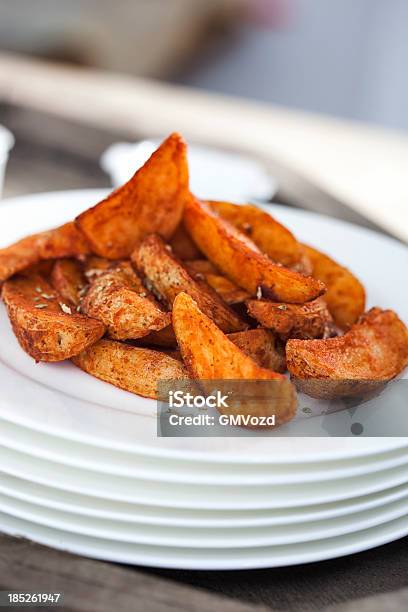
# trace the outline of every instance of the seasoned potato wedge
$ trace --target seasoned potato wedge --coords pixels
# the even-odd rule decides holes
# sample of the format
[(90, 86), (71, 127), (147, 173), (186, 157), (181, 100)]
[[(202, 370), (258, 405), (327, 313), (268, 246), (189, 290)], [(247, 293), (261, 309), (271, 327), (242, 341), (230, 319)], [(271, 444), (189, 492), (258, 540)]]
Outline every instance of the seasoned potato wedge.
[(186, 199), (189, 197), (188, 182), (188, 170), (186, 154), (186, 144), (179, 134), (174, 133), (167, 138), (144, 165), (127, 183), (109, 195), (106, 199), (80, 215), (76, 220), (77, 225), (89, 242), (94, 253), (109, 259), (121, 259), (129, 257), (138, 242), (147, 234), (156, 232), (166, 239), (170, 238), (179, 224)]
[(174, 233), (169, 243), (175, 256), (182, 260), (194, 260), (200, 258), (202, 255), (193, 241), (185, 229), (183, 223), (180, 223)]
[(116, 264), (94, 279), (81, 303), (81, 311), (89, 316), (102, 321), (107, 328), (110, 337), (119, 340), (132, 339), (145, 336), (151, 332), (163, 329), (171, 323), (171, 314), (164, 311), (152, 294), (144, 287), (141, 280), (132, 267), (130, 262), (125, 261)]
[(73, 257), (89, 253), (89, 246), (83, 236), (72, 222), (55, 229), (36, 234), (26, 237), (10, 246), (0, 250), (0, 283), (6, 280), (15, 274), (21, 272), (25, 269), (42, 261), (65, 257)]
[(205, 282), (193, 279), (182, 265), (173, 255), (160, 237), (156, 235), (147, 236), (132, 255), (132, 259), (145, 281), (167, 304), (171, 309), (176, 295), (182, 291), (191, 295), (205, 313), (212, 318), (223, 331), (230, 332), (246, 329), (247, 325)]
[(325, 300), (336, 324), (344, 330), (348, 329), (363, 314), (365, 307), (365, 289), (359, 280), (346, 268), (340, 265), (328, 256), (309, 246), (303, 245), (304, 249), (312, 264), (313, 269), (312, 274), (315, 278), (321, 281), (326, 285), (327, 289), (325, 296)]
[(311, 339), (316, 338), (328, 337), (333, 334), (334, 326), (333, 321), (323, 297), (303, 304), (284, 304), (262, 300), (247, 300), (248, 313), (258, 321), (263, 326), (272, 330), (285, 340), (289, 338)]
[(217, 202), (213, 201), (208, 203), (214, 211), (246, 235), (257, 245), (261, 252), (267, 255), (276, 263), (280, 263), (287, 267), (299, 266), (303, 255), (302, 247), (290, 231), (266, 212), (253, 205), (239, 205), (227, 202)]
[(117, 262), (101, 257), (90, 255), (92, 256), (87, 257), (83, 265), (84, 271), (85, 276), (88, 282), (92, 282), (95, 278), (99, 276), (106, 271), (113, 265)]
[[(222, 298), (227, 304), (231, 305), (243, 303), (247, 299), (250, 297), (247, 291), (240, 288), (227, 278), (225, 276), (213, 274), (205, 274), (204, 278), (208, 285), (214, 289)], [(194, 277), (197, 278), (196, 274)]]
[(84, 274), (83, 267), (79, 261), (72, 259), (62, 259), (55, 262), (51, 275), (51, 283), (55, 289), (68, 304), (71, 304), (77, 307), (81, 301), (81, 296), (86, 289), (88, 283)]
[[(258, 365), (264, 368), (268, 368), (277, 372), (286, 372), (286, 361), (284, 347), (279, 342), (274, 334), (270, 331), (259, 328), (236, 333), (227, 334), (227, 338), (237, 346), (247, 355), (253, 359)], [(178, 345), (174, 334), (174, 346), (162, 347), (167, 349), (172, 348), (166, 352), (181, 360), (181, 353), (173, 348)], [(149, 345), (149, 336), (138, 341), (138, 344)]]
[(219, 273), (213, 265), (207, 260), (193, 260), (183, 262), (186, 269), (195, 280), (205, 280), (207, 284), (219, 294), (226, 303), (230, 305), (242, 303), (248, 298), (250, 297), (248, 293), (233, 283), (227, 278)]
[(96, 342), (103, 336), (105, 329), (103, 323), (74, 312), (44, 279), (38, 277), (19, 277), (5, 282), (2, 291), (2, 297), (6, 305), (13, 330), (22, 348), (37, 361), (61, 361), (70, 358)]
[(207, 259), (195, 259), (191, 260), (187, 260), (182, 263), (191, 272), (206, 274), (220, 274), (220, 272), (216, 266)]
[(408, 329), (393, 311), (371, 308), (344, 336), (322, 340), (289, 340), (286, 345), (287, 366), (297, 385), (301, 390), (313, 397), (322, 398), (334, 398), (344, 396), (359, 395), (397, 376), (408, 364)]
[(285, 372), (286, 368), (286, 361), (284, 348), (279, 342), (274, 334), (268, 330), (259, 328), (240, 332), (233, 333), (227, 335), (228, 339), (241, 349), (244, 353), (250, 357), (261, 367), (270, 369), (276, 372)]
[(282, 424), (292, 419), (296, 411), (296, 396), (293, 386), (283, 375), (261, 367), (232, 342), (225, 335), (199, 308), (193, 298), (185, 293), (181, 293), (175, 298), (173, 309), (173, 324), (177, 339), (184, 362), (193, 378), (201, 380), (251, 380), (256, 381), (273, 380), (277, 384), (271, 385), (269, 401), (251, 402), (250, 408), (243, 405), (218, 409), (224, 414), (245, 414), (250, 410), (252, 416), (266, 416), (275, 415), (276, 424)]
[(312, 300), (325, 292), (325, 285), (320, 281), (275, 264), (254, 245), (247, 237), (226, 221), (220, 217), (206, 204), (191, 197), (185, 208), (184, 215), (184, 222), (190, 234), (201, 250), (228, 278), (241, 287), (245, 289), (252, 295), (262, 294), (264, 298), (291, 303), (301, 303)]
[(132, 346), (115, 341), (103, 339), (71, 359), (75, 365), (95, 377), (127, 391), (146, 397), (156, 399), (158, 382), (162, 380), (189, 379), (188, 373), (181, 361), (163, 352)]
[(137, 345), (159, 347), (165, 349), (173, 349), (177, 346), (177, 342), (172, 324), (160, 330), (151, 332), (147, 335), (137, 340)]

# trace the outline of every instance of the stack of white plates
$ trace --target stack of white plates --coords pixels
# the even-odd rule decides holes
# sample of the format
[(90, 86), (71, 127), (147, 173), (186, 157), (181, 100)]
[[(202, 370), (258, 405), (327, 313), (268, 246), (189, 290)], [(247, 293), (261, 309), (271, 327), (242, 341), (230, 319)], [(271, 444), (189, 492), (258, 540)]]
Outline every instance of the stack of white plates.
[[(326, 432), (349, 433), (353, 422), (362, 422), (360, 408), (327, 416), (324, 424), (316, 417), (297, 420), (285, 428), (285, 438), (278, 431), (266, 436), (255, 433), (250, 437), (208, 438), (157, 438), (155, 402), (134, 396), (90, 377), (70, 364), (36, 364), (19, 349), (2, 306), (0, 315), (0, 530), (64, 549), (98, 558), (135, 564), (192, 569), (226, 569), (282, 566), (331, 558), (374, 547), (408, 534), (408, 437), (327, 437)], [(407, 266), (407, 249), (396, 242), (363, 229), (308, 213), (274, 207), (275, 215), (297, 233), (298, 237), (332, 254), (358, 274), (368, 289), (370, 305), (391, 306), (407, 321), (406, 288), (392, 275)], [(39, 195), (8, 201), (0, 206), (0, 247), (29, 232), (61, 223), (104, 196), (99, 190)], [(364, 418), (365, 432), (377, 436), (390, 431), (389, 419), (395, 432), (404, 414), (390, 405), (386, 420), (377, 413)], [(312, 430), (318, 437), (300, 437)], [(333, 419), (331, 427), (327, 427), (327, 419)]]

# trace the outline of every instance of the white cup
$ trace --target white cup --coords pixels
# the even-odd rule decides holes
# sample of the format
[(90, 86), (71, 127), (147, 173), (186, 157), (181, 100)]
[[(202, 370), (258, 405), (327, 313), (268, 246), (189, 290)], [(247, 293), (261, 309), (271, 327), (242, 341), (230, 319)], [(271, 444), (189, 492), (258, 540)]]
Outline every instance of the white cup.
[(6, 167), (9, 157), (9, 153), (13, 146), (15, 141), (13, 136), (9, 130), (4, 127), (5, 126), (0, 125), (0, 197), (2, 196)]

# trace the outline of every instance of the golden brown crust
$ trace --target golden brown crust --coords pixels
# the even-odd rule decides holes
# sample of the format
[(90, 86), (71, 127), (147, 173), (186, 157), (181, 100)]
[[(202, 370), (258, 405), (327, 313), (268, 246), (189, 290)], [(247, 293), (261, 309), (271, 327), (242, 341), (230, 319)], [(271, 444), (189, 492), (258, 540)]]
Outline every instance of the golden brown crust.
[(147, 335), (137, 340), (137, 344), (143, 346), (148, 346), (159, 347), (165, 349), (172, 349), (177, 346), (177, 342), (174, 331), (172, 325), (170, 325), (160, 330), (151, 332)]
[(109, 259), (121, 259), (129, 257), (138, 242), (149, 233), (156, 232), (166, 239), (171, 237), (180, 221), (185, 201), (189, 197), (188, 184), (188, 171), (185, 142), (179, 134), (175, 133), (167, 138), (144, 165), (127, 183), (109, 195), (106, 199), (77, 217), (76, 223), (89, 242), (94, 253)]
[(72, 259), (61, 259), (56, 261), (53, 267), (51, 275), (51, 283), (54, 288), (68, 304), (72, 304), (77, 307), (79, 305), (81, 297), (88, 283), (84, 275), (83, 266), (79, 261)]
[(189, 375), (183, 364), (178, 360), (167, 354), (149, 349), (136, 347), (110, 340), (103, 339), (72, 359), (74, 364), (89, 374), (124, 390), (149, 398), (156, 399), (158, 382), (162, 380), (169, 380), (188, 379)]
[(393, 311), (371, 308), (344, 336), (322, 340), (288, 340), (286, 347), (287, 367), (300, 388), (313, 397), (332, 398), (347, 395), (357, 395), (376, 385), (390, 380), (399, 374), (408, 364), (408, 329)]
[(260, 209), (253, 205), (239, 205), (227, 202), (218, 202), (212, 201), (208, 203), (214, 211), (246, 235), (256, 244), (260, 251), (268, 256), (276, 263), (280, 263), (288, 268), (300, 265), (302, 260), (303, 252), (300, 244), (289, 230), (265, 211)]
[(190, 234), (201, 250), (228, 278), (241, 287), (245, 289), (252, 295), (256, 295), (261, 291), (264, 298), (293, 303), (301, 303), (312, 300), (324, 293), (325, 289), (323, 283), (311, 277), (307, 277), (274, 263), (266, 256), (261, 253), (255, 244), (233, 226), (213, 212), (208, 205), (193, 198), (186, 204), (184, 215), (184, 222)]
[(175, 256), (181, 260), (192, 260), (199, 259), (202, 255), (184, 227), (183, 223), (180, 223), (174, 233), (169, 243)]
[(312, 274), (315, 278), (320, 280), (326, 285), (327, 289), (325, 296), (325, 300), (336, 324), (342, 329), (345, 330), (355, 323), (365, 310), (365, 289), (359, 280), (346, 268), (336, 262), (328, 256), (309, 246), (303, 245), (303, 247), (312, 264), (313, 269)]
[(276, 372), (282, 373), (286, 371), (286, 361), (284, 348), (273, 333), (266, 329), (259, 328), (250, 330), (228, 334), (227, 337), (247, 355), (253, 359), (260, 367), (270, 369)]
[(2, 294), (14, 332), (22, 348), (37, 361), (61, 361), (70, 358), (96, 342), (103, 336), (105, 329), (102, 323), (77, 313), (68, 305), (63, 300), (46, 281), (38, 276), (34, 277), (22, 277), (7, 281), (3, 286)]
[(226, 332), (240, 331), (247, 328), (246, 323), (202, 280), (196, 280), (191, 277), (183, 265), (174, 256), (159, 236), (155, 235), (147, 236), (132, 255), (132, 260), (141, 274), (148, 282), (161, 298), (165, 300), (169, 308), (172, 308), (175, 297), (182, 291), (186, 292), (196, 300), (202, 310), (215, 321), (218, 326)]
[(126, 261), (115, 264), (106, 271), (95, 277), (81, 303), (81, 311), (103, 322), (107, 329), (110, 337), (118, 340), (133, 339), (145, 336), (151, 332), (163, 329), (171, 323), (171, 315), (163, 309), (154, 297), (143, 285), (141, 280), (132, 267), (131, 263)]
[(58, 228), (26, 237), (10, 246), (0, 250), (0, 283), (29, 267), (34, 265), (44, 260), (84, 255), (90, 252), (89, 247), (84, 237), (71, 221), (70, 222)]
[(184, 266), (192, 277), (196, 280), (205, 280), (207, 284), (219, 294), (225, 303), (231, 305), (243, 303), (243, 302), (250, 297), (248, 293), (233, 283), (227, 278), (219, 273), (213, 265), (207, 260), (193, 260), (183, 262)]
[(284, 304), (262, 300), (247, 300), (248, 313), (258, 321), (263, 326), (272, 330), (285, 340), (289, 338), (309, 339), (327, 337), (333, 334), (333, 321), (323, 297), (303, 304)]
[(99, 276), (117, 263), (113, 261), (106, 258), (100, 257), (93, 255), (89, 255), (85, 260), (83, 264), (84, 274), (88, 282), (92, 282), (95, 278)]
[[(193, 298), (185, 293), (180, 293), (175, 299), (173, 309), (173, 325), (184, 362), (193, 378), (201, 380), (274, 380), (280, 383), (274, 386), (277, 393), (276, 401), (270, 401), (268, 405), (263, 402), (259, 403), (259, 410), (267, 410), (267, 414), (257, 412), (257, 406), (251, 403), (251, 414), (255, 416), (267, 416), (275, 413), (277, 423), (281, 424), (292, 419), (296, 411), (296, 396), (293, 388), (289, 381), (282, 375), (261, 367), (225, 336), (223, 332), (198, 307)], [(243, 414), (247, 408), (242, 406), (238, 407), (231, 406), (219, 410), (225, 414)]]

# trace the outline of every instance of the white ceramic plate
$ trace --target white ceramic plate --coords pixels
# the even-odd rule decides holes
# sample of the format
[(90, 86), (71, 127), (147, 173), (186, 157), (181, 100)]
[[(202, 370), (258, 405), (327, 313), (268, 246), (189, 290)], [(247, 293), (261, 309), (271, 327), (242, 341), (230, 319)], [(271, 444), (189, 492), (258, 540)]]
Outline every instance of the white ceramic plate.
[(58, 464), (0, 446), (0, 464), (2, 472), (60, 489), (106, 499), (165, 507), (181, 508), (222, 509), (251, 509), (297, 507), (314, 504), (321, 504), (382, 491), (400, 485), (408, 483), (408, 465), (381, 471), (371, 474), (319, 483), (270, 485), (215, 487), (211, 485), (166, 483), (155, 482), (119, 476), (111, 476)]
[(361, 458), (356, 458), (349, 460), (301, 464), (253, 465), (219, 464), (215, 472), (211, 463), (201, 462), (190, 463), (186, 461), (152, 457), (134, 453), (122, 453), (103, 448), (93, 447), (35, 431), (29, 428), (0, 419), (0, 445), (58, 463), (111, 475), (127, 476), (152, 481), (192, 484), (208, 484), (214, 486), (280, 484), (318, 482), (367, 474), (408, 464), (408, 453), (406, 448)]
[[(98, 446), (158, 456), (199, 460), (247, 463), (252, 462), (311, 462), (363, 456), (407, 446), (407, 438), (319, 438), (318, 445), (314, 439), (296, 437), (301, 435), (326, 435), (326, 426), (319, 418), (301, 419), (269, 434), (253, 432), (253, 438), (156, 438), (155, 402), (138, 397), (91, 378), (68, 363), (58, 364), (36, 364), (20, 350), (11, 332), (3, 310), (0, 314), (0, 351), (2, 395), (0, 399), (0, 416), (40, 431)], [(369, 289), (369, 305), (392, 306), (407, 321), (406, 286), (398, 282), (398, 269), (405, 269), (408, 260), (407, 249), (393, 240), (358, 227), (302, 211), (290, 211), (274, 205), (270, 210), (302, 239), (318, 246), (354, 269)], [(4, 245), (28, 233), (64, 222), (105, 195), (104, 190), (32, 195), (6, 202), (0, 208), (0, 244)], [(349, 433), (352, 422), (363, 418), (368, 435), (390, 434), (390, 422), (395, 432), (395, 423), (406, 423), (404, 407), (392, 405), (386, 415), (369, 414), (359, 407), (352, 415), (347, 411), (330, 415), (331, 424), (339, 435)], [(370, 252), (370, 259), (359, 255)], [(282, 438), (282, 434), (295, 437)]]
[(307, 505), (297, 508), (257, 510), (211, 510), (172, 508), (128, 503), (93, 497), (62, 490), (32, 482), (0, 472), (0, 493), (32, 504), (85, 516), (112, 520), (118, 522), (141, 522), (146, 525), (219, 528), (223, 530), (240, 527), (254, 527), (288, 525), (347, 516), (354, 513), (381, 507), (389, 503), (408, 498), (408, 485), (402, 485), (376, 493), (347, 500), (317, 505)]
[(363, 531), (327, 539), (290, 545), (278, 545), (273, 547), (225, 549), (212, 549), (176, 548), (145, 545), (100, 539), (55, 529), (11, 516), (3, 513), (0, 517), (0, 524), (4, 532), (17, 536), (22, 536), (52, 547), (95, 558), (124, 563), (148, 566), (183, 569), (217, 570), (248, 569), (294, 565), (339, 557), (376, 547), (408, 535), (408, 517), (406, 516)]
[(408, 499), (399, 500), (371, 510), (367, 510), (343, 517), (300, 524), (222, 529), (147, 525), (142, 522), (118, 522), (110, 520), (87, 517), (37, 506), (0, 493), (0, 512), (42, 525), (88, 536), (131, 543), (180, 548), (246, 548), (283, 545), (319, 540), (364, 530), (408, 515)]

